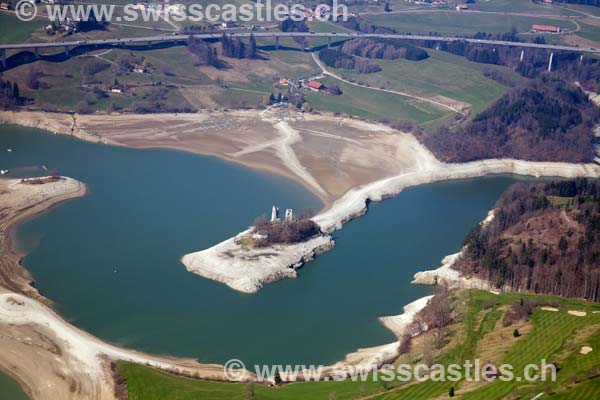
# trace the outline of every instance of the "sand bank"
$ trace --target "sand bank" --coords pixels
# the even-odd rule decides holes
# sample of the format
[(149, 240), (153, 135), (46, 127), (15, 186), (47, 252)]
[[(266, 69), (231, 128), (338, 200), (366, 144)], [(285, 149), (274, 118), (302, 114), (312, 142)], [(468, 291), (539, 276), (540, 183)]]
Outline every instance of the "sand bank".
[[(369, 201), (379, 201), (396, 195), (406, 188), (437, 181), (477, 177), (489, 174), (502, 173), (535, 176), (584, 177), (600, 177), (600, 166), (593, 164), (578, 164), (539, 162), (530, 162), (515, 160), (489, 160), (460, 164), (445, 164), (436, 160), (424, 147), (416, 158), (416, 171), (380, 180), (351, 190), (334, 202), (332, 206), (312, 219), (321, 226), (324, 232), (329, 233), (342, 228), (343, 224), (350, 220), (366, 213)], [(248, 272), (245, 268), (227, 266), (228, 262), (237, 265), (247, 264), (243, 251), (235, 253), (235, 257), (229, 257), (233, 238), (228, 240), (206, 250), (188, 254), (182, 260), (188, 270), (207, 278), (226, 282), (231, 288), (237, 289), (227, 282), (244, 281), (244, 292), (256, 292), (266, 284), (277, 280), (270, 270), (257, 266), (250, 282), (246, 278)], [(459, 254), (445, 258), (442, 267), (435, 271), (424, 272), (415, 277), (415, 283), (432, 284), (439, 278), (463, 287), (475, 287), (490, 290), (489, 284), (481, 280), (462, 277), (450, 268)], [(295, 248), (287, 249), (285, 246), (269, 255), (268, 262), (280, 271), (295, 263), (303, 264), (305, 255), (321, 253), (333, 247), (323, 248), (321, 242), (307, 243), (302, 248), (303, 252), (298, 253)], [(279, 273), (276, 278), (296, 277), (296, 275)], [(484, 223), (488, 222), (494, 217), (489, 214)], [(297, 255), (295, 259), (289, 257)]]
[(318, 255), (334, 247), (333, 239), (328, 235), (324, 235), (313, 238), (306, 242), (290, 245), (277, 245), (261, 248), (246, 248), (237, 242), (240, 237), (250, 233), (246, 231), (204, 251), (188, 254), (183, 257), (182, 261), (189, 271), (204, 277), (223, 283), (236, 290), (247, 293), (255, 293), (266, 284), (287, 278), (296, 278), (298, 268)]
[(33, 278), (29, 272), (20, 265), (21, 254), (15, 253), (12, 243), (12, 231), (17, 224), (34, 216), (64, 201), (84, 196), (87, 190), (85, 185), (73, 179), (64, 177), (44, 184), (23, 184), (20, 179), (0, 179), (0, 203), (2, 211), (0, 215), (0, 248), (3, 254), (0, 258), (0, 285), (15, 292), (22, 293), (39, 300), (48, 301), (32, 286)]
[(400, 339), (407, 331), (407, 330), (413, 322), (416, 314), (424, 308), (433, 297), (433, 294), (419, 299), (405, 306), (404, 307), (404, 313), (400, 315), (381, 317), (379, 319), (384, 326), (390, 330)]
[(168, 148), (217, 157), (251, 168), (284, 176), (301, 184), (321, 199), (326, 207), (352, 188), (383, 178), (412, 170), (415, 163), (413, 154), (418, 154), (421, 146), (412, 135), (394, 130), (384, 125), (328, 115), (304, 114), (273, 109), (263, 112), (252, 110), (237, 110), (188, 114), (134, 114), (86, 115), (36, 112), (20, 112), (0, 111), (0, 123), (28, 126), (76, 137), (85, 141), (138, 148)]

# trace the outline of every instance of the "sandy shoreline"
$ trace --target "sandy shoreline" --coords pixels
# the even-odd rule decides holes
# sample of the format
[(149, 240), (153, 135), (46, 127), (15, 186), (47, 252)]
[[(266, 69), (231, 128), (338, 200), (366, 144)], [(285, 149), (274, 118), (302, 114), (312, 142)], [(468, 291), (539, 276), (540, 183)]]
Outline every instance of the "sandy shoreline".
[(154, 356), (131, 350), (123, 349), (105, 342), (71, 325), (50, 308), (51, 301), (42, 296), (31, 285), (31, 275), (19, 265), (20, 255), (13, 250), (13, 242), (9, 240), (10, 233), (23, 221), (45, 212), (63, 202), (84, 196), (88, 191), (85, 185), (71, 178), (63, 177), (43, 184), (23, 184), (20, 179), (0, 179), (0, 202), (3, 206), (0, 218), (0, 238), (4, 255), (0, 260), (2, 282), (0, 284), (0, 369), (19, 383), (32, 399), (114, 399), (112, 378), (108, 368), (111, 361), (121, 360), (134, 362), (197, 378), (225, 381), (223, 366), (214, 364), (200, 364), (194, 359)]
[[(15, 241), (14, 234), (19, 225), (46, 212), (64, 202), (73, 199), (85, 196), (87, 192), (87, 188), (84, 184), (69, 178), (55, 184), (48, 190), (36, 190), (38, 185), (21, 185), (19, 179), (12, 179), (0, 178), (0, 202), (4, 207), (4, 212), (0, 219), (0, 248), (4, 254), (0, 262), (0, 285), (6, 288), (50, 304), (52, 303), (37, 291), (33, 285), (33, 278), (29, 272), (19, 264), (24, 255), (17, 252), (14, 246)], [(47, 188), (51, 185), (41, 185)], [(19, 199), (25, 197), (25, 202)]]
[[(257, 139), (235, 137), (219, 142), (207, 133), (203, 136), (195, 127), (188, 138), (195, 144), (189, 146), (180, 138), (171, 141), (172, 132), (166, 127), (156, 128), (157, 120), (149, 116), (149, 130), (140, 130), (138, 136), (127, 136), (127, 125), (112, 134), (102, 135), (107, 117), (87, 116), (82, 123), (77, 115), (44, 115), (0, 112), (0, 122), (12, 123), (49, 130), (93, 142), (141, 148), (170, 148), (215, 156), (254, 168), (273, 172), (292, 178), (314, 193), (321, 191), (327, 207), (313, 219), (328, 233), (341, 229), (344, 223), (365, 213), (369, 201), (379, 201), (396, 195), (408, 187), (444, 180), (469, 178), (498, 173), (510, 173), (522, 175), (567, 177), (600, 177), (600, 166), (593, 164), (539, 163), (514, 160), (488, 160), (463, 164), (442, 164), (410, 135), (399, 132), (390, 132), (389, 128), (355, 122), (341, 128), (354, 136), (348, 138), (320, 131), (331, 127), (317, 117), (303, 121), (273, 120), (273, 116), (258, 119), (240, 114), (242, 119), (254, 123), (253, 127), (274, 127)], [(106, 343), (72, 326), (44, 304), (35, 300), (37, 293), (25, 293), (28, 297), (2, 288), (5, 282), (0, 282), (0, 326), (6, 334), (0, 340), (0, 368), (7, 371), (28, 389), (33, 398), (75, 398), (70, 386), (76, 382), (77, 397), (113, 399), (112, 386), (106, 366), (106, 360), (128, 360), (207, 379), (224, 379), (222, 367), (217, 365), (202, 365), (193, 360), (157, 357), (119, 348)], [(316, 242), (290, 252), (280, 249), (276, 256), (271, 258), (271, 268), (248, 278), (247, 272), (240, 268), (222, 272), (223, 263), (215, 263), (233, 239), (229, 239), (209, 249), (183, 257), (194, 273), (229, 284), (233, 289), (252, 292), (260, 289), (264, 284), (295, 276), (288, 266), (305, 262), (304, 257), (328, 250), (334, 245), (329, 242)], [(330, 368), (340, 368), (347, 364), (369, 368), (397, 357), (399, 342), (368, 349), (360, 349)], [(417, 312), (427, 304), (428, 298), (422, 298), (406, 306), (403, 316), (382, 317), (381, 321), (399, 337)], [(339, 169), (341, 185), (328, 170), (333, 153), (322, 153), (319, 159), (312, 155), (323, 144), (323, 140), (336, 143), (335, 156), (345, 161)], [(203, 121), (204, 116), (189, 117), (182, 125), (192, 126)], [(23, 212), (19, 218), (35, 215), (50, 206), (50, 201), (31, 214)], [(153, 129), (159, 132), (156, 138), (141, 137)], [(19, 285), (28, 285), (30, 280), (22, 277)], [(176, 116), (170, 116), (165, 123), (174, 123)], [(31, 345), (44, 342), (41, 350)], [(4, 232), (4, 245), (11, 243)], [(51, 389), (44, 384), (50, 381), (54, 382)], [(374, 166), (378, 161), (384, 166), (379, 169)], [(17, 374), (11, 366), (19, 365)], [(368, 154), (361, 158), (360, 150)], [(14, 283), (16, 277), (6, 280)], [(194, 142), (201, 135), (202, 141)]]

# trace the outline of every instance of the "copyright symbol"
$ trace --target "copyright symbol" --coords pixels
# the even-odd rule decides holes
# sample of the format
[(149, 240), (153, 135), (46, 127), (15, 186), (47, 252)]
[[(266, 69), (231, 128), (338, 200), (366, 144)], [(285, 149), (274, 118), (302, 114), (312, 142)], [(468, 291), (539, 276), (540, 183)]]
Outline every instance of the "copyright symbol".
[(17, 18), (22, 21), (27, 22), (32, 21), (36, 17), (37, 13), (37, 7), (32, 1), (28, 0), (20, 0), (15, 7), (15, 11)]
[(225, 363), (224, 368), (224, 375), (227, 380), (232, 381), (240, 381), (244, 380), (247, 376), (247, 372), (245, 368), (245, 364), (241, 360), (237, 359), (231, 359)]

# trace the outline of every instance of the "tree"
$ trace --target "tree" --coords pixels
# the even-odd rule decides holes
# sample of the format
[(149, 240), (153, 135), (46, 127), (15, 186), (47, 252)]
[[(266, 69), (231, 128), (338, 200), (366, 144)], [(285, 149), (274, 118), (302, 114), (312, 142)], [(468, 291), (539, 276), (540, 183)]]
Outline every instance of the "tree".
[(39, 78), (40, 73), (36, 70), (34, 68), (30, 68), (27, 72), (25, 78), (25, 82), (28, 88), (35, 90), (38, 89), (40, 85)]
[(274, 378), (275, 384), (278, 386), (280, 386), (283, 382), (280, 375), (279, 371), (276, 371)]
[(521, 335), (518, 329), (515, 329), (513, 333), (513, 337), (515, 337), (516, 338), (521, 336)]
[(449, 397), (451, 397), (451, 398), (455, 396), (455, 391), (454, 387), (450, 387), (449, 392)]
[(254, 59), (257, 56), (256, 43), (255, 39), (252, 33), (250, 36), (249, 43), (248, 58)]
[(328, 85), (327, 90), (330, 95), (335, 95), (335, 96), (343, 94), (342, 93), (342, 92), (337, 85), (333, 84), (329, 86)]
[(308, 102), (304, 102), (302, 105), (302, 110), (304, 110), (306, 112), (311, 112), (312, 110), (312, 105)]
[(384, 10), (385, 12), (389, 12), (391, 11), (391, 7), (389, 3), (390, 2), (386, 2), (385, 7), (384, 5)]
[(411, 351), (412, 345), (412, 338), (410, 334), (411, 333), (405, 332), (402, 336), (399, 346), (399, 350), (398, 350), (401, 355), (407, 354)]
[(558, 248), (563, 255), (565, 255), (568, 249), (568, 242), (564, 236), (562, 236), (559, 241)]

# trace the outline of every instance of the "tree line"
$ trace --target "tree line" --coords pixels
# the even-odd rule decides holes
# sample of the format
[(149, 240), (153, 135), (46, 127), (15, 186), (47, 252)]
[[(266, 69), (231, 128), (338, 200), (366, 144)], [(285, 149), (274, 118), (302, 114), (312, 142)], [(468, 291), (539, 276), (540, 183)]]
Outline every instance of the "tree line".
[(570, 297), (585, 298), (592, 301), (600, 301), (600, 182), (584, 179), (577, 179), (543, 184), (527, 184), (521, 183), (511, 186), (495, 204), (495, 218), (485, 226), (477, 225), (467, 236), (464, 242), (465, 250), (455, 267), (467, 275), (474, 275), (486, 279), (499, 288), (507, 287), (511, 290), (550, 294)]
[(345, 53), (339, 49), (322, 49), (319, 53), (319, 59), (330, 67), (357, 71), (361, 73), (372, 73), (382, 71), (381, 67), (377, 64), (367, 59), (353, 56)]
[(424, 50), (408, 44), (401, 44), (396, 41), (378, 39), (378, 40), (363, 38), (346, 41), (341, 47), (341, 51), (346, 54), (351, 55), (355, 55), (367, 58), (376, 59), (385, 59), (389, 60), (401, 58), (413, 61), (420, 61), (428, 58), (429, 54)]
[(257, 57), (256, 43), (255, 39), (252, 34), (249, 39), (249, 44), (247, 45), (239, 38), (232, 38), (223, 33), (221, 41), (222, 48), (222, 52), (223, 56), (227, 57), (240, 59), (247, 58), (253, 59)]
[(6, 81), (0, 78), (0, 109), (8, 110), (9, 109), (13, 109), (23, 104), (23, 99), (20, 94), (20, 90), (18, 84), (15, 82)]

